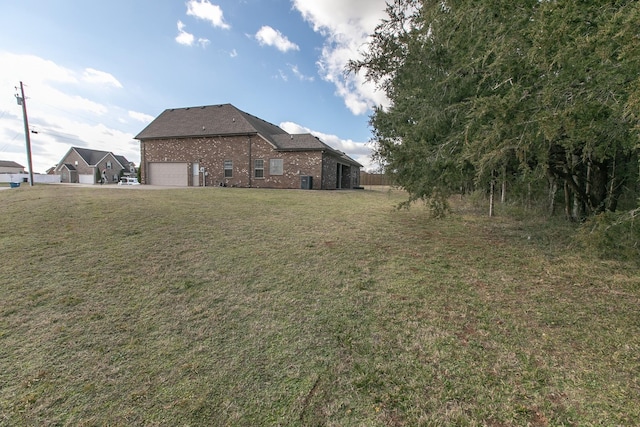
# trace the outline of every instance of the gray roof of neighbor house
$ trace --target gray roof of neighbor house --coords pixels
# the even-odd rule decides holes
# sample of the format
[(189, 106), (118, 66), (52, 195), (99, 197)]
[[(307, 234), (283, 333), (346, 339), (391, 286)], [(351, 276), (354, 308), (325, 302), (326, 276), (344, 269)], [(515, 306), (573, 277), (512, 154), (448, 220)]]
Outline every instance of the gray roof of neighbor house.
[(76, 151), (88, 165), (96, 165), (100, 160), (106, 156), (109, 152), (105, 151), (88, 149), (84, 148), (76, 147), (71, 148)]
[(241, 110), (230, 104), (168, 109), (164, 111), (134, 138), (139, 140), (195, 137), (207, 137), (241, 135), (259, 135), (272, 144), (278, 151), (328, 151), (346, 161), (355, 165), (362, 166), (342, 152), (335, 150), (310, 134), (290, 134), (277, 126)]
[(118, 155), (114, 155), (114, 156), (122, 166), (126, 168), (127, 167), (131, 164), (130, 163), (124, 156)]
[(92, 166), (98, 163), (106, 156), (111, 153), (121, 165), (121, 166), (126, 167), (129, 165), (129, 162), (124, 156), (116, 155), (110, 152), (77, 147), (72, 147), (70, 151), (75, 150), (82, 158), (87, 164)]
[(0, 167), (19, 168), (25, 169), (23, 168), (25, 167), (13, 161), (0, 160)]

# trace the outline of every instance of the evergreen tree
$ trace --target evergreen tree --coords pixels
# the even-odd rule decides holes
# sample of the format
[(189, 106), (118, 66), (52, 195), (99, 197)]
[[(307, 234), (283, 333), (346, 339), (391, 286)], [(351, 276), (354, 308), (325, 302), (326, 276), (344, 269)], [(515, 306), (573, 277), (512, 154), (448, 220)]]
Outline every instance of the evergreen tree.
[[(568, 2), (535, 0), (515, 2), (496, 0), (458, 1), (396, 0), (386, 8), (388, 17), (376, 28), (362, 60), (350, 62), (349, 69), (353, 72), (362, 71), (384, 91), (393, 103), (389, 109), (377, 108), (370, 119), (376, 145), (375, 155), (397, 183), (408, 191), (412, 200), (446, 196), (452, 192), (488, 183), (500, 176), (505, 186), (548, 187), (552, 205), (558, 196), (564, 198), (566, 215), (575, 220), (606, 210), (615, 210), (624, 191), (633, 192), (638, 183), (638, 118), (640, 114), (640, 36), (637, 24), (640, 20), (639, 2), (619, 1)], [(558, 187), (565, 189), (557, 196)]]

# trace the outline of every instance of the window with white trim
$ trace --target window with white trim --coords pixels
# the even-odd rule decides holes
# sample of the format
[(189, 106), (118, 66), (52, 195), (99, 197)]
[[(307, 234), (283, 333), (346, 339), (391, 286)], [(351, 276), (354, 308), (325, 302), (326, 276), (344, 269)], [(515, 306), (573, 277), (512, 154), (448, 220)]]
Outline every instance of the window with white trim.
[(233, 175), (233, 164), (232, 160), (225, 160), (224, 163), (224, 177), (227, 178), (231, 178)]
[(262, 159), (255, 159), (254, 162), (254, 177), (257, 178), (264, 178), (264, 160)]

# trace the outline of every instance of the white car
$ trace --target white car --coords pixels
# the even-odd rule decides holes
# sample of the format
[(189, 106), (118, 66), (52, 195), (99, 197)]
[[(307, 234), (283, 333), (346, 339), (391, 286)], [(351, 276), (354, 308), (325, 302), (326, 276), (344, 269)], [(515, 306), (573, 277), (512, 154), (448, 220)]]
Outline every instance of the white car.
[(119, 180), (118, 185), (140, 185), (137, 178), (135, 177), (122, 177), (120, 181)]

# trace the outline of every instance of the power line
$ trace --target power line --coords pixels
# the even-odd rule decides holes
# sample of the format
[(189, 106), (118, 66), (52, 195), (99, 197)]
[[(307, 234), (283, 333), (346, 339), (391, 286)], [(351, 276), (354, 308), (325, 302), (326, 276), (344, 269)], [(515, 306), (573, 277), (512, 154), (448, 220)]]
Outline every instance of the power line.
[[(40, 127), (38, 125), (37, 129), (38, 127), (37, 133), (38, 133), (51, 136), (58, 139), (61, 139), (77, 143), (82, 143), (86, 142), (72, 136), (66, 135), (60, 133), (46, 128)], [(44, 129), (46, 130), (41, 130)]]
[(73, 110), (61, 108), (55, 105), (49, 104), (45, 102), (39, 101), (38, 100), (38, 104), (43, 105), (64, 113), (68, 116), (74, 116), (83, 120), (86, 121), (92, 122), (100, 125), (101, 121), (79, 113)]

